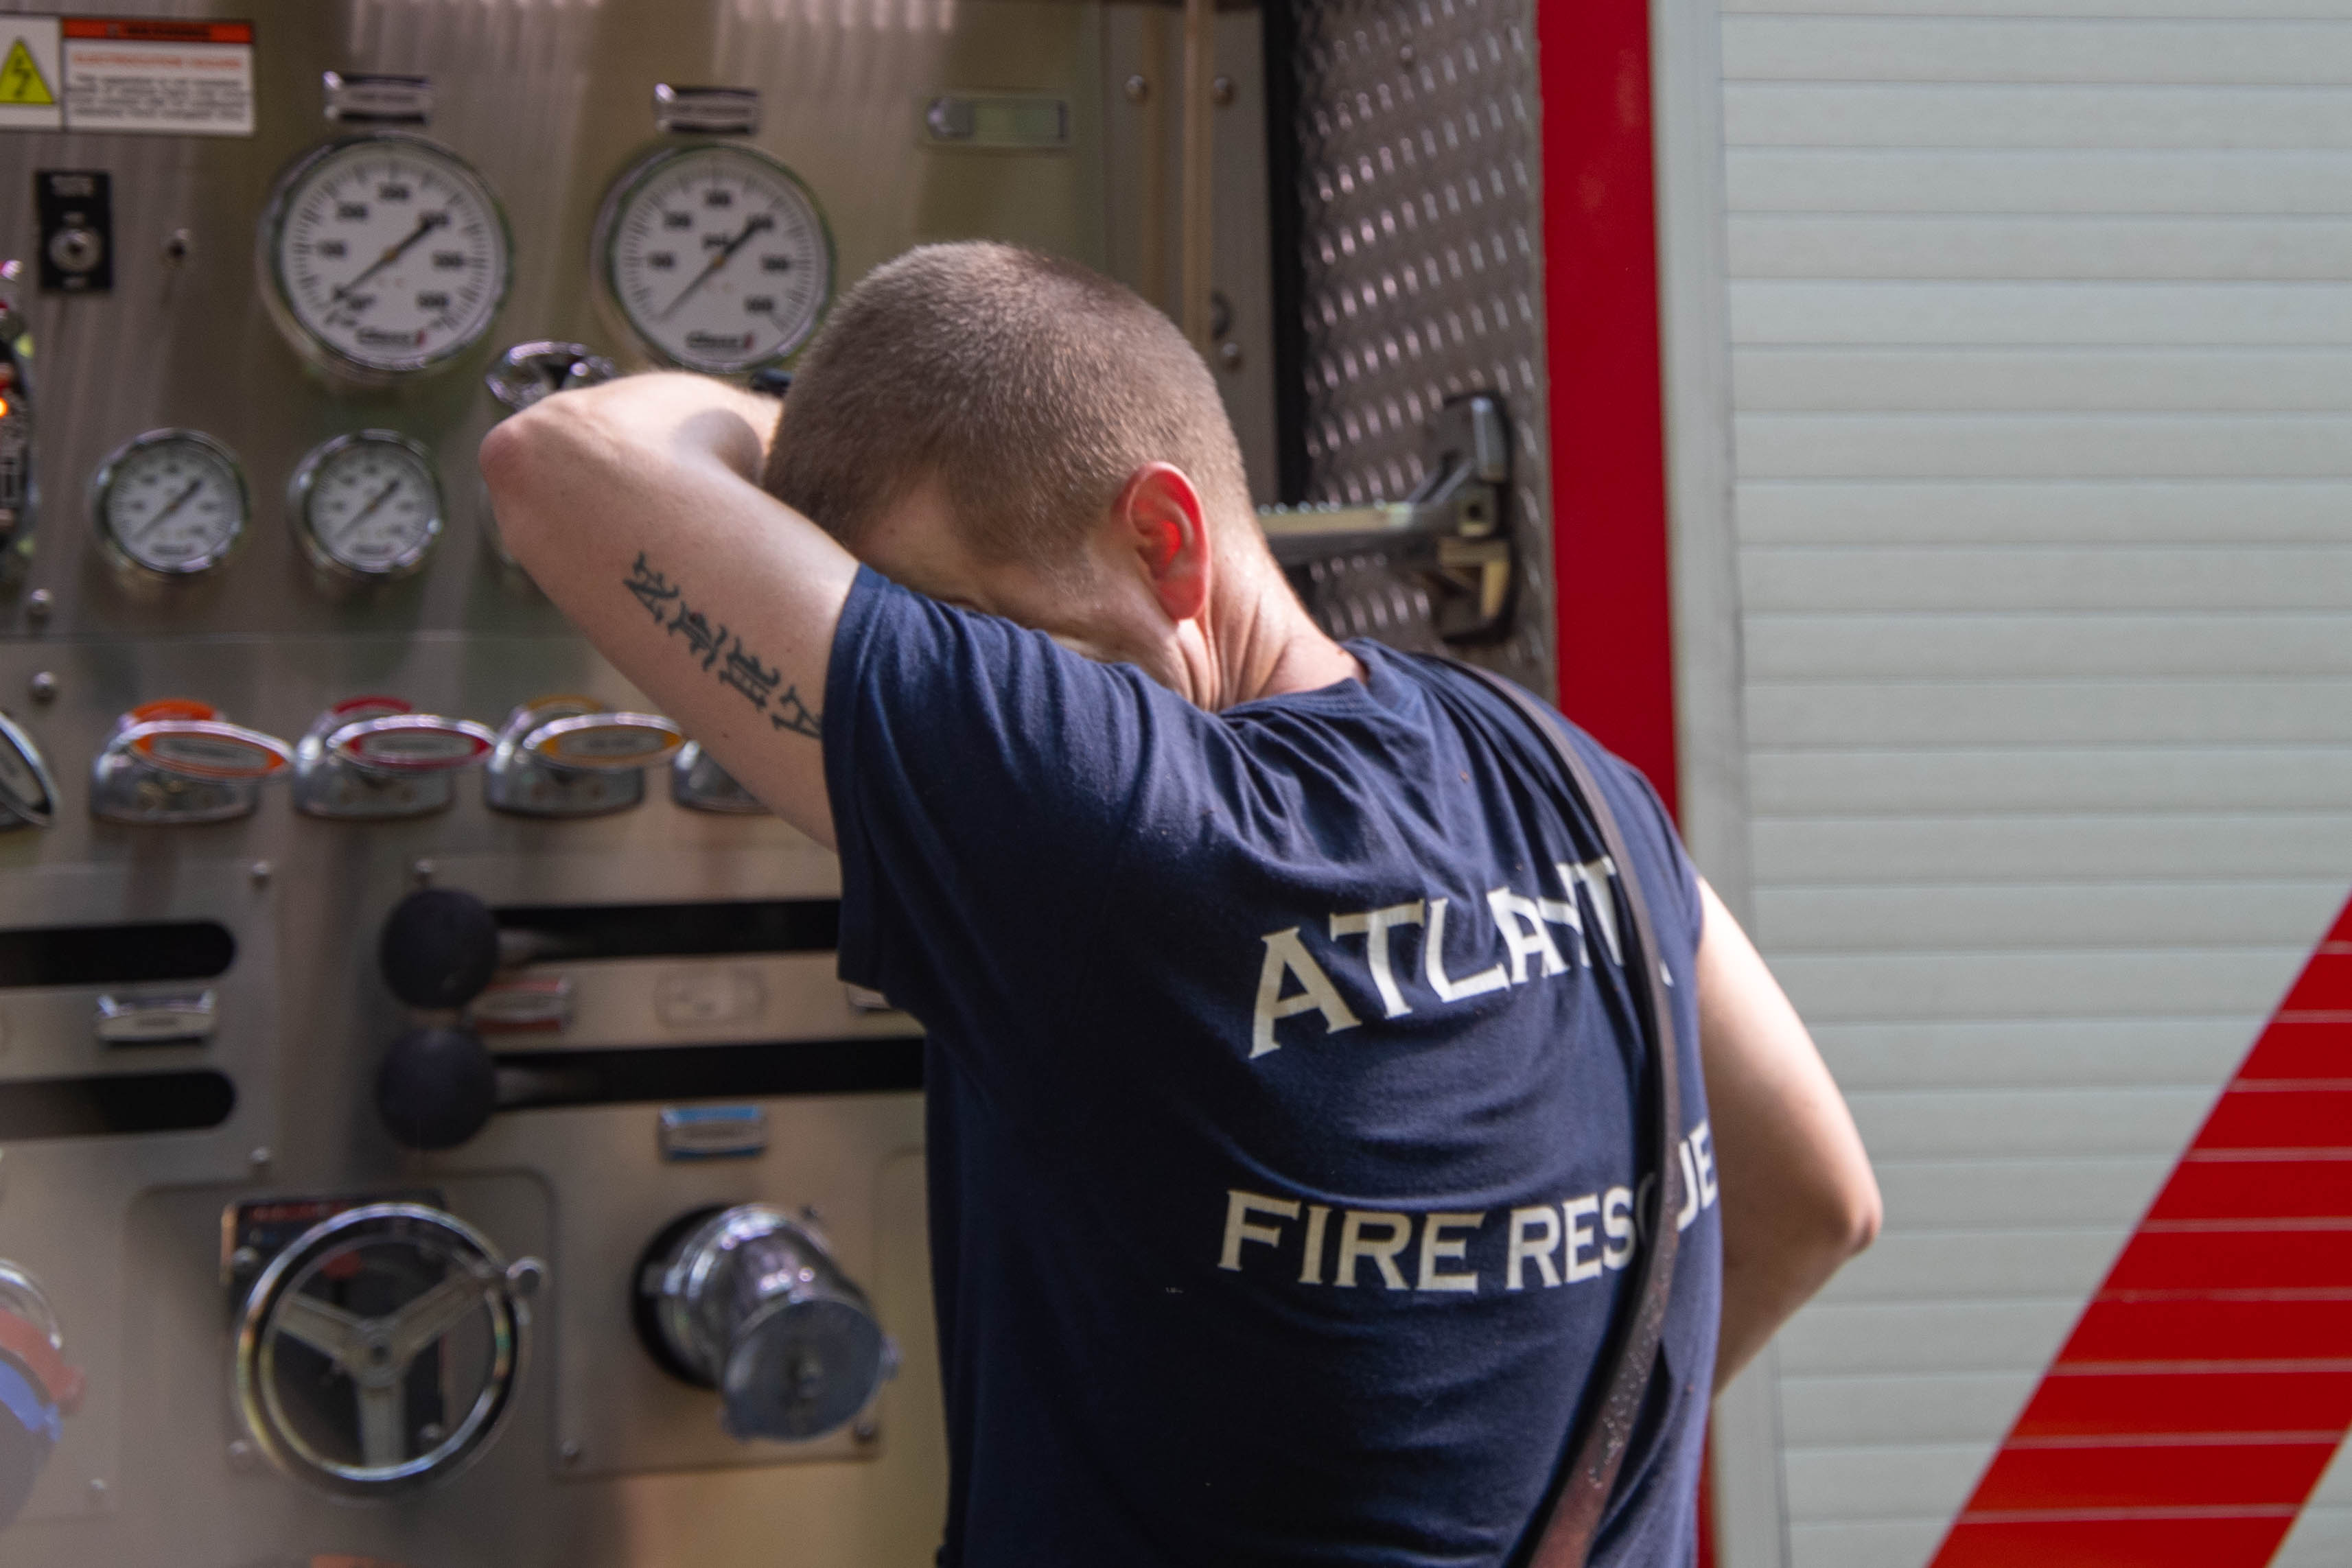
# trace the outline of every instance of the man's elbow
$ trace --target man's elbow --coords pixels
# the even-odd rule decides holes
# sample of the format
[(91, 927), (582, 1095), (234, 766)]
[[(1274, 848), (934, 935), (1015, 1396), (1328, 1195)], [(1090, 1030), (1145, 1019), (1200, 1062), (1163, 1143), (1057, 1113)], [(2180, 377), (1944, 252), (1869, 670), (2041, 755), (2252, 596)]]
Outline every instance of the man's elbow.
[(1822, 1207), (1820, 1231), (1822, 1249), (1840, 1265), (1868, 1249), (1878, 1237), (1884, 1219), (1883, 1199), (1874, 1176), (1866, 1165), (1840, 1183)]
[(559, 465), (550, 451), (557, 434), (541, 410), (521, 412), (492, 426), (479, 445), (478, 461), (503, 546), (528, 570), (548, 507), (542, 504), (541, 491)]

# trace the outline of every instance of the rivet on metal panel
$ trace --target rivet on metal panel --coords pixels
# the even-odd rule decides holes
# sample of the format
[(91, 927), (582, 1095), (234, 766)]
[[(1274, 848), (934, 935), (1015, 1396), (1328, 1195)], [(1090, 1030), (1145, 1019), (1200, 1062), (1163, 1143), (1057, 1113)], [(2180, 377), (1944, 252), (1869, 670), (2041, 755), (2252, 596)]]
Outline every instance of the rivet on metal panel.
[(853, 1436), (857, 1442), (870, 1444), (877, 1439), (879, 1433), (878, 1424), (872, 1416), (859, 1419), (853, 1428)]
[(54, 611), (54, 597), (50, 591), (44, 589), (35, 589), (26, 598), (26, 612), (28, 617), (35, 621), (46, 621)]
[(102, 1511), (108, 1507), (110, 1500), (110, 1486), (104, 1479), (93, 1478), (88, 1483), (87, 1490), (90, 1507), (95, 1511)]
[(248, 878), (255, 887), (266, 886), (271, 879), (274, 869), (271, 862), (266, 860), (257, 860), (248, 866)]
[(430, 884), (435, 873), (435, 863), (429, 859), (419, 859), (412, 863), (410, 870), (411, 880), (417, 887)]
[(246, 1438), (237, 1438), (230, 1441), (227, 1447), (227, 1459), (231, 1469), (241, 1472), (250, 1471), (256, 1468), (257, 1455), (253, 1444)]
[(170, 232), (163, 242), (162, 250), (163, 258), (167, 265), (177, 267), (188, 259), (192, 250), (193, 235), (187, 228), (178, 228)]
[(558, 1451), (559, 1459), (565, 1467), (576, 1467), (583, 1458), (583, 1448), (577, 1440), (566, 1440), (560, 1445)]
[(58, 679), (54, 673), (47, 670), (35, 673), (28, 681), (28, 694), (34, 701), (46, 704), (54, 700), (58, 691)]
[(1212, 85), (1212, 99), (1218, 107), (1229, 107), (1235, 99), (1235, 87), (1232, 78), (1221, 75), (1213, 78)]
[(1218, 344), (1218, 356), (1223, 368), (1228, 371), (1237, 371), (1243, 367), (1244, 358), (1242, 347), (1238, 342), (1229, 340)]
[(257, 1146), (249, 1152), (248, 1162), (252, 1168), (257, 1173), (266, 1171), (272, 1162), (273, 1156), (272, 1150), (267, 1146)]
[(1123, 95), (1129, 103), (1140, 105), (1150, 98), (1150, 84), (1148, 78), (1140, 74), (1132, 74), (1128, 77), (1122, 85)]

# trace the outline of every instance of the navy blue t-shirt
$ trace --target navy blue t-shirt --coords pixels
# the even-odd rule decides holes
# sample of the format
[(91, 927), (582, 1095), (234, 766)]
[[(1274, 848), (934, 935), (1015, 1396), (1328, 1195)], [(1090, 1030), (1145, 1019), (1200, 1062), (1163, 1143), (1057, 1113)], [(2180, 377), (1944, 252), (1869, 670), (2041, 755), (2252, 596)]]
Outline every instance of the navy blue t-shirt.
[[(933, 1264), (952, 1472), (944, 1563), (963, 1565), (1507, 1564), (1524, 1550), (1583, 1404), (1633, 1249), (1640, 1045), (1609, 863), (1591, 823), (1569, 815), (1561, 767), (1524, 717), (1462, 672), (1368, 643), (1351, 644), (1369, 677), (1204, 713), (1131, 667), (1098, 664), (1003, 620), (944, 606), (861, 570), (836, 632), (823, 715), (826, 770), (843, 871), (841, 974), (883, 992), (925, 1024)], [(1695, 1494), (1719, 1308), (1719, 1218), (1690, 981), (1701, 920), (1695, 874), (1640, 775), (1579, 736), (1630, 844), (1675, 986), (1689, 1204), (1662, 1360), (1593, 1560), (1618, 1568), (1680, 1568), (1694, 1556)]]

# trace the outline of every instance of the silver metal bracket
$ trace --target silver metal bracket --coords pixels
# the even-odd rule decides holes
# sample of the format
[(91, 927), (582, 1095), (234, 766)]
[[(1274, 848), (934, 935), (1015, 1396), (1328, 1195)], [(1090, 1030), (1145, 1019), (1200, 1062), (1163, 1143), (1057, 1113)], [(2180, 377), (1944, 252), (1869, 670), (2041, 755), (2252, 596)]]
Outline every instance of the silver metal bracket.
[(719, 814), (768, 815), (768, 808), (700, 748), (698, 743), (688, 741), (674, 757), (670, 770), (671, 796), (678, 805), (696, 810)]
[(1507, 631), (1517, 577), (1516, 549), (1507, 519), (1512, 462), (1506, 409), (1497, 395), (1480, 392), (1448, 402), (1431, 423), (1425, 477), (1405, 500), (1365, 505), (1260, 508), (1259, 519), (1278, 562), (1299, 570), (1352, 556), (1375, 557), (1398, 570), (1412, 573), (1428, 586), (1430, 629), (1446, 642), (1471, 643), (1494, 639)]

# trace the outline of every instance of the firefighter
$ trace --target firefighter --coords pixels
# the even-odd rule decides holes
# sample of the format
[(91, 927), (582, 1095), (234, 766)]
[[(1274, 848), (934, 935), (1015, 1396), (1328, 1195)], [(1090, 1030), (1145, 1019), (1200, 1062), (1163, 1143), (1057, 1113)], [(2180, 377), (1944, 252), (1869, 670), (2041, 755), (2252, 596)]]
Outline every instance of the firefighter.
[[(881, 991), (925, 1024), (932, 1263), (950, 1444), (945, 1564), (1507, 1564), (1531, 1553), (1596, 1391), (1642, 1248), (1676, 1228), (1672, 1298), (1591, 1562), (1687, 1563), (1708, 1397), (1877, 1228), (1880, 1199), (1852, 1120), (1802, 1025), (1637, 773), (1577, 736), (1603, 800), (1580, 806), (1538, 727), (1460, 667), (1325, 635), (1306, 614), (1255, 527), (1237, 445), (1208, 371), (1162, 314), (1082, 267), (994, 244), (926, 246), (877, 270), (844, 298), (802, 363), (787, 408), (707, 379), (653, 374), (553, 396), (493, 429), (480, 455), (506, 544), (596, 645), (779, 815), (840, 854), (842, 977)], [(1644, 986), (1625, 878), (1647, 904), (1682, 1087), (1669, 1211), (1642, 1130)]]

